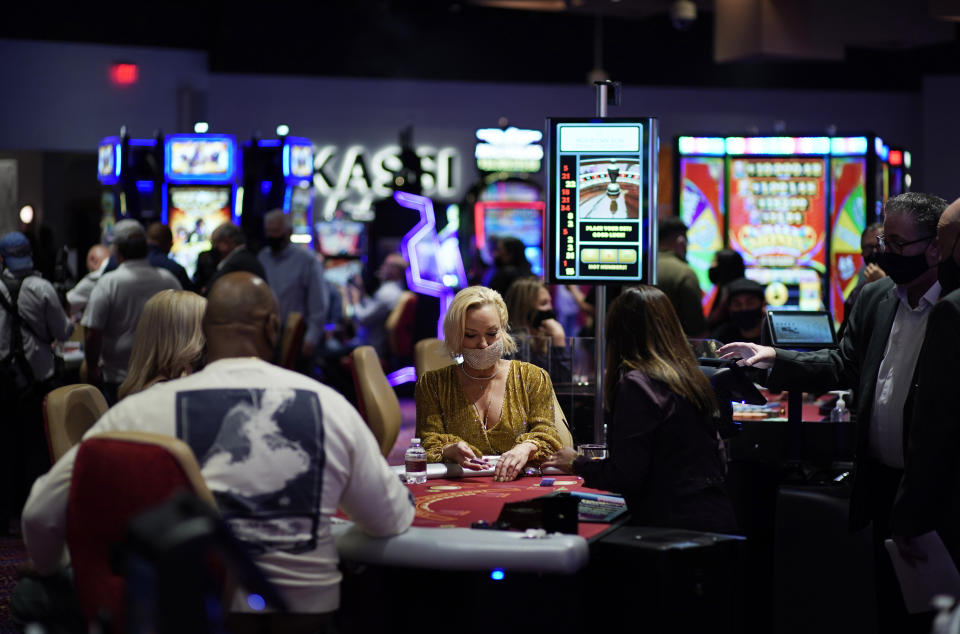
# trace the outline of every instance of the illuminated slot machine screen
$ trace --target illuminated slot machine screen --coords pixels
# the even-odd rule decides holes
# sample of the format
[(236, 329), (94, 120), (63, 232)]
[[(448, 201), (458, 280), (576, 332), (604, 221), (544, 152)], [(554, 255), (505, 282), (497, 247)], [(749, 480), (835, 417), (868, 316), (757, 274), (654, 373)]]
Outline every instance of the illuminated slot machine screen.
[(200, 253), (211, 248), (210, 235), (220, 224), (232, 222), (233, 212), (232, 188), (211, 186), (172, 186), (168, 188), (168, 199), (167, 221), (173, 235), (173, 244), (169, 255), (185, 268), (191, 278), (196, 270), (197, 257)]
[(858, 272), (863, 265), (860, 240), (867, 223), (867, 209), (866, 186), (867, 162), (864, 156), (838, 157), (831, 158), (830, 170), (832, 203), (830, 224), (831, 228), (830, 252), (831, 260), (829, 290), (834, 319), (839, 323), (843, 321), (844, 301), (857, 285)]
[(293, 231), (291, 241), (300, 244), (312, 245), (311, 226), (311, 211), (313, 199), (312, 189), (296, 186), (287, 188), (288, 199), (285, 206), (291, 215)]
[(326, 257), (359, 257), (365, 254), (366, 248), (366, 225), (362, 222), (343, 220), (333, 220), (316, 223), (317, 250)]
[[(688, 228), (687, 237), (687, 261), (696, 273), (701, 287), (704, 292), (703, 301), (704, 309), (708, 314), (716, 296), (717, 290), (709, 278), (709, 269), (715, 252), (723, 248), (723, 230), (726, 211), (725, 190), (725, 162), (723, 156), (724, 147), (722, 138), (708, 139), (715, 142), (716, 156), (684, 156), (685, 145), (701, 140), (693, 137), (681, 137), (679, 144), (678, 179), (679, 183), (677, 208), (681, 219)], [(690, 150), (711, 150), (710, 146), (704, 147), (692, 146)]]
[(527, 202), (506, 201), (502, 202), (480, 202), (475, 204), (475, 228), (476, 242), (482, 258), (487, 264), (492, 264), (494, 246), (497, 238), (510, 236), (518, 238), (525, 246), (525, 255), (535, 275), (543, 275), (543, 241), (545, 204), (541, 202)]
[(107, 137), (101, 141), (98, 147), (98, 180), (105, 185), (111, 185), (116, 184), (119, 180), (122, 163), (121, 157), (122, 147), (119, 137)]
[(306, 139), (287, 138), (284, 144), (282, 152), (283, 170), (284, 177), (288, 182), (299, 181), (309, 181), (313, 178), (314, 164), (314, 153), (312, 143)]
[(190, 184), (202, 182), (209, 183), (224, 183), (233, 181), (236, 170), (236, 143), (234, 137), (223, 135), (170, 135), (165, 142), (165, 172), (168, 182)]
[(645, 281), (650, 267), (652, 236), (651, 210), (655, 208), (650, 185), (657, 166), (652, 149), (656, 139), (655, 118), (638, 119), (568, 120), (550, 119), (550, 163), (548, 167), (548, 276), (551, 283), (593, 283)]
[(748, 269), (748, 277), (766, 286), (767, 305), (776, 308), (794, 308), (802, 310), (821, 310), (823, 303), (822, 276), (826, 274), (827, 260), (826, 224), (827, 220), (827, 156), (797, 156), (728, 156), (729, 197), (728, 218), (728, 245), (741, 254)]

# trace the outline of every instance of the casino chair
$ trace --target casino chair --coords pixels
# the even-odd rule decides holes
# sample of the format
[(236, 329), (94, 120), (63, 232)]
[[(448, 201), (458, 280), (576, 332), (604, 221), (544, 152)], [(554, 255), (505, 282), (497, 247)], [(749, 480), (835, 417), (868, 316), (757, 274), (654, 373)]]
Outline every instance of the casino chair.
[(416, 373), (418, 378), (428, 371), (436, 370), (456, 363), (449, 353), (444, 342), (437, 338), (426, 338), (417, 342), (414, 347), (414, 362)]
[(122, 634), (125, 622), (125, 580), (122, 566), (117, 570), (119, 547), (126, 541), (128, 524), (135, 516), (165, 501), (179, 491), (189, 491), (216, 509), (216, 503), (201, 474), (197, 461), (188, 445), (174, 437), (142, 432), (108, 432), (88, 438), (80, 444), (74, 465), (68, 501), (66, 539), (71, 558), (77, 590), (86, 620), (90, 624), (104, 612), (110, 615), (114, 634)]
[(351, 352), (351, 366), (357, 397), (357, 405), (359, 411), (379, 443), (382, 455), (386, 458), (395, 445), (401, 424), (401, 411), (398, 398), (393, 388), (388, 381), (375, 349), (371, 346), (359, 346)]
[(292, 312), (288, 314), (281, 338), (281, 352), (280, 365), (286, 369), (295, 370), (302, 346), (306, 329), (306, 324), (302, 314), (298, 312)]
[(394, 358), (398, 361), (398, 365), (402, 365), (401, 360), (409, 359), (414, 355), (413, 341), (416, 313), (417, 295), (410, 291), (404, 291), (396, 305), (387, 318), (385, 323), (389, 349)]
[(105, 398), (98, 388), (89, 384), (81, 383), (56, 388), (46, 395), (43, 402), (44, 426), (51, 463), (54, 463), (73, 446), (79, 443), (83, 435), (108, 409)]

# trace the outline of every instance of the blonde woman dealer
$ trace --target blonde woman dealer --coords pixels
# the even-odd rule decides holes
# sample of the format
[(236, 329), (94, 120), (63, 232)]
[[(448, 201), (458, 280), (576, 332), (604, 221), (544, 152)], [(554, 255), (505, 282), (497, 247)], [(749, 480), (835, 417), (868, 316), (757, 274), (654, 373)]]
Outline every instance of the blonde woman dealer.
[(539, 463), (561, 448), (561, 441), (554, 427), (553, 386), (546, 371), (527, 362), (504, 360), (504, 356), (515, 351), (516, 345), (506, 329), (509, 321), (506, 307), (499, 293), (486, 287), (474, 286), (462, 290), (454, 298), (444, 318), (444, 339), (450, 354), (464, 357), (461, 363), (425, 373), (416, 384), (417, 432), (427, 452), (428, 461), (457, 463), (465, 469), (478, 470), (488, 466), (481, 456), (500, 454), (493, 477), (498, 481), (510, 481), (519, 476), (528, 463)]

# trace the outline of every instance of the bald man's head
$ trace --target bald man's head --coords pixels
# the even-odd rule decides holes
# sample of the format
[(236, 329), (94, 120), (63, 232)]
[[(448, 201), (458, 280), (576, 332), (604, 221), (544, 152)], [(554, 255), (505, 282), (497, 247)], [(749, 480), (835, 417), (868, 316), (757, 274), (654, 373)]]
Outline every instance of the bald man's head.
[(948, 205), (938, 221), (937, 230), (937, 236), (940, 247), (942, 261), (952, 257), (956, 260), (958, 256), (956, 253), (957, 249), (958, 237), (960, 237), (960, 198)]
[(218, 280), (208, 294), (208, 302), (203, 322), (211, 357), (222, 358), (255, 354), (265, 359), (270, 359), (279, 335), (279, 312), (276, 297), (264, 280), (248, 272), (234, 272), (225, 275)]
[(89, 273), (90, 272), (96, 271), (101, 265), (103, 261), (109, 258), (110, 252), (108, 248), (101, 244), (96, 244), (89, 249), (86, 260), (86, 265)]

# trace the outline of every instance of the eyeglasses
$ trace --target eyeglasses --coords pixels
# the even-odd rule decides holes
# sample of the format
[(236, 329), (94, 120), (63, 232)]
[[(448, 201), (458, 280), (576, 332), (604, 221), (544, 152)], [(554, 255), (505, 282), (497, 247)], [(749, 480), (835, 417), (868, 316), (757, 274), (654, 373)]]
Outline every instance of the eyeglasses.
[(888, 238), (882, 234), (877, 235), (877, 247), (882, 252), (888, 251), (897, 252), (901, 252), (907, 246), (927, 240), (930, 240), (936, 237), (935, 235), (930, 235), (909, 241), (893, 240)]

